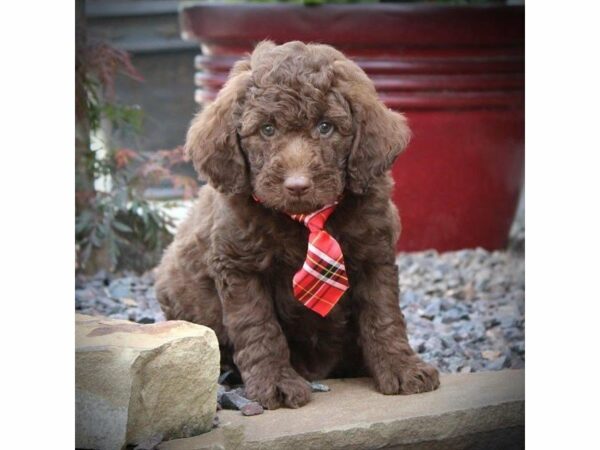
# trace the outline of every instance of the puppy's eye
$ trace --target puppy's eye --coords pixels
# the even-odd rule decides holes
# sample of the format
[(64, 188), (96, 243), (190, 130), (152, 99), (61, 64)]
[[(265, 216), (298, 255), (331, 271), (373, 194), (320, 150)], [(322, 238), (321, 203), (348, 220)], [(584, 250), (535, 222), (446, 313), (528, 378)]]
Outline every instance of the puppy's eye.
[(317, 126), (317, 128), (321, 136), (327, 136), (331, 134), (334, 128), (332, 123), (327, 121), (321, 121)]
[(270, 123), (266, 123), (261, 126), (260, 131), (263, 136), (268, 137), (272, 137), (275, 133), (275, 128), (273, 124)]

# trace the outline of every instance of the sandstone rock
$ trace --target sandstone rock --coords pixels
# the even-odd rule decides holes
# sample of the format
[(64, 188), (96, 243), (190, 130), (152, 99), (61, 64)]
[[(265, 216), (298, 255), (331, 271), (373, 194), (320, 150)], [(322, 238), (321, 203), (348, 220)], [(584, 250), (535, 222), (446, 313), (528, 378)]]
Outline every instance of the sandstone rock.
[(76, 448), (121, 450), (126, 444), (138, 444), (161, 433), (165, 440), (192, 436), (211, 430), (216, 407), (217, 380), (219, 373), (219, 351), (216, 336), (209, 328), (181, 321), (172, 321), (149, 325), (141, 325), (125, 321), (76, 314)]

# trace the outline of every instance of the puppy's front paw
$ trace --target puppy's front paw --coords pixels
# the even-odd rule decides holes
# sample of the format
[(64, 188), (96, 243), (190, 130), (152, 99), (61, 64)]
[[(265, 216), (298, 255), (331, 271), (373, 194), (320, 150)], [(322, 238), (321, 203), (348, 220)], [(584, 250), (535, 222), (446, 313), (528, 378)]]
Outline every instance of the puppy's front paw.
[(271, 410), (276, 409), (282, 406), (293, 408), (298, 408), (308, 403), (311, 398), (311, 389), (309, 384), (293, 370), (285, 370), (276, 377), (270, 376), (262, 379), (246, 380), (246, 393), (247, 397), (257, 401), (265, 408)]
[(394, 368), (379, 370), (373, 374), (378, 390), (384, 394), (392, 395), (395, 394), (402, 394), (406, 395), (431, 391), (439, 388), (439, 374), (437, 369), (430, 365), (425, 363), (419, 359), (416, 359), (404, 364), (397, 364)]

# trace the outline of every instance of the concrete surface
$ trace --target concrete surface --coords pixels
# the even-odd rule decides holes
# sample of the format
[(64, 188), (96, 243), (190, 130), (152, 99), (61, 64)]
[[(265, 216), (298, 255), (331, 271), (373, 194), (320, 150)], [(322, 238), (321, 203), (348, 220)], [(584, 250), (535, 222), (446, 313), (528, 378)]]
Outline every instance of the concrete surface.
[(297, 410), (283, 409), (267, 412), (261, 416), (244, 417), (237, 411), (219, 411), (220, 427), (201, 436), (164, 442), (158, 446), (158, 450), (249, 449), (271, 450), (345, 449), (349, 450), (385, 448), (392, 449), (516, 449), (524, 447), (524, 370), (506, 370), (504, 371), (443, 375), (440, 389), (434, 392), (408, 396), (385, 396), (375, 391), (370, 379), (325, 380), (332, 392), (313, 394), (313, 402)]

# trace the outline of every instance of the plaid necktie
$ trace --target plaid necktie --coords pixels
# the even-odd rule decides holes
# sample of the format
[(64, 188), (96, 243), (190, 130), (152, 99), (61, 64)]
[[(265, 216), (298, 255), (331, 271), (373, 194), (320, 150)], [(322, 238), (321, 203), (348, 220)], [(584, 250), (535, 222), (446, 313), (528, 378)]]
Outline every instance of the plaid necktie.
[(349, 284), (340, 245), (331, 235), (324, 230), (324, 224), (335, 208), (337, 204), (332, 204), (310, 214), (289, 215), (294, 219), (302, 223), (309, 229), (308, 248), (306, 259), (302, 268), (293, 276), (293, 289), (295, 297), (306, 306), (322, 316), (326, 316), (339, 300), (348, 288)]

